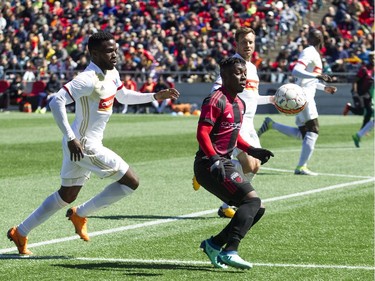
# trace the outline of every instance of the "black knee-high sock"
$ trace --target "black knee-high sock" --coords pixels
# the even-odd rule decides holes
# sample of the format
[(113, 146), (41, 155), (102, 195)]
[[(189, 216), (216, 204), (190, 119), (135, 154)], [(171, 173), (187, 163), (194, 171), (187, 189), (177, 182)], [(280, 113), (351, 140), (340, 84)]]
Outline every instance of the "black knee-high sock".
[(253, 224), (254, 219), (256, 216), (260, 207), (261, 200), (257, 197), (242, 201), (234, 216), (229, 223), (217, 236), (213, 237), (213, 243), (222, 247), (226, 244), (225, 249), (227, 251), (237, 251), (239, 244), (241, 240), (246, 234), (250, 228)]
[(265, 212), (265, 208), (263, 207), (261, 207), (258, 211), (256, 215), (253, 220), (253, 222), (251, 226), (251, 228), (261, 219)]
[[(216, 245), (220, 246), (221, 247), (226, 244), (228, 240), (229, 230), (230, 229), (232, 224), (230, 223), (233, 221), (230, 221), (226, 227), (216, 236), (212, 238), (212, 242)], [(265, 208), (264, 207), (260, 207), (258, 211), (253, 220), (253, 222), (250, 229), (261, 219), (265, 212)]]

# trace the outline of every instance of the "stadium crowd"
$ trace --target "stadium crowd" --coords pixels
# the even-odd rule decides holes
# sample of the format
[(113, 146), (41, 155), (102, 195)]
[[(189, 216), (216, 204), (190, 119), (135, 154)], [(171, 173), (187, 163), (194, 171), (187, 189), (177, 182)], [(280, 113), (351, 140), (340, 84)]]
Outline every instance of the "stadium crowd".
[[(329, 12), (322, 18), (321, 23), (309, 21), (307, 15), (319, 11), (322, 6), (322, 0), (264, 1), (259, 0), (251, 1), (230, 0), (224, 1), (186, 1), (180, 0), (164, 1), (102, 0), (14, 0), (5, 2), (0, 12), (0, 79), (12, 80), (20, 72), (25, 82), (37, 80), (48, 80), (51, 73), (56, 73), (62, 81), (68, 80), (88, 65), (88, 56), (86, 49), (88, 37), (99, 29), (113, 33), (119, 45), (119, 58), (118, 69), (123, 74), (132, 73), (135, 81), (139, 83), (144, 82), (149, 75), (155, 78), (162, 72), (171, 79), (175, 79), (176, 70), (183, 74), (178, 80), (184, 82), (213, 82), (217, 75), (218, 62), (223, 58), (234, 53), (234, 40), (233, 31), (238, 27), (244, 25), (252, 27), (257, 35), (257, 47), (253, 60), (261, 74), (261, 81), (282, 82), (287, 78), (282, 74), (291, 70), (299, 53), (307, 45), (306, 32), (309, 27), (318, 27), (323, 31), (325, 39), (325, 47), (322, 51), (325, 64), (325, 72), (347, 72), (362, 61), (366, 62), (374, 44), (373, 35), (373, 2), (368, 0), (330, 1)], [(281, 38), (286, 42), (279, 51), (275, 49), (276, 42)], [(279, 53), (275, 60), (270, 59), (269, 52)], [(297, 36), (292, 35), (298, 30)]]

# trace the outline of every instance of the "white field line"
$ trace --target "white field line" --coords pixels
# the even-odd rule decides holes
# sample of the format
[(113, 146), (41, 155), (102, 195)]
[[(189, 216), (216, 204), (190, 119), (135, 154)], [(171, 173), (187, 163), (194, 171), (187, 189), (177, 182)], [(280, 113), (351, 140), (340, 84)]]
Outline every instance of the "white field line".
[[(99, 231), (89, 233), (90, 237), (93, 237), (101, 235), (114, 233), (134, 229), (150, 226), (162, 224), (172, 222), (186, 218), (190, 218), (202, 216), (210, 214), (217, 212), (217, 209), (210, 209), (212, 210), (207, 210), (179, 216), (173, 217), (166, 219), (155, 220), (143, 223), (131, 225)], [(262, 200), (264, 202), (273, 202), (281, 200), (285, 200), (291, 198), (304, 196), (336, 189), (354, 186), (372, 182), (374, 181), (374, 178), (351, 182), (320, 188), (303, 192), (299, 192), (287, 195), (270, 198)], [(73, 240), (79, 239), (78, 235), (56, 239), (34, 243), (29, 244), (27, 248), (32, 248), (46, 245), (60, 243)], [(16, 246), (11, 248), (0, 249), (0, 254), (8, 253), (17, 250)]]
[[(155, 264), (170, 264), (183, 265), (181, 264), (188, 265), (211, 265), (210, 262), (199, 261), (177, 260), (166, 260), (162, 259), (158, 260), (136, 259), (126, 259), (104, 258), (96, 258), (78, 257), (76, 258), (72, 258), (73, 260), (88, 261), (100, 261), (111, 262), (132, 263)], [(289, 264), (267, 263), (253, 263), (254, 266), (273, 267), (286, 267), (307, 268), (311, 268), (334, 269), (352, 269), (371, 270), (375, 270), (375, 267), (365, 266), (357, 266), (335, 265), (327, 265), (305, 264)]]
[[(79, 257), (72, 258), (60, 257), (50, 257), (50, 258), (34, 256), (20, 256), (15, 254), (13, 255), (0, 256), (0, 260), (3, 259), (23, 259), (42, 260), (46, 260), (55, 259), (83, 261), (102, 262), (131, 263), (161, 265), (159, 264), (178, 265), (203, 265), (211, 265), (211, 263), (206, 261), (200, 261), (178, 260), (155, 259), (151, 260), (147, 259), (132, 259), (110, 258), (101, 258)], [(292, 264), (270, 263), (253, 263), (253, 266), (264, 267), (279, 267), (302, 268), (309, 268), (332, 269), (338, 269), (361, 270), (375, 270), (375, 267), (358, 265), (359, 266), (345, 265), (329, 265), (307, 264)]]
[[(318, 173), (320, 177), (321, 176), (327, 176), (340, 177), (351, 178), (355, 178), (370, 179), (374, 177), (369, 176), (361, 176), (345, 174), (338, 174), (322, 173)], [(267, 170), (281, 172), (290, 173), (294, 173), (294, 171), (289, 170), (285, 169), (271, 168), (265, 167), (261, 167), (261, 170)]]

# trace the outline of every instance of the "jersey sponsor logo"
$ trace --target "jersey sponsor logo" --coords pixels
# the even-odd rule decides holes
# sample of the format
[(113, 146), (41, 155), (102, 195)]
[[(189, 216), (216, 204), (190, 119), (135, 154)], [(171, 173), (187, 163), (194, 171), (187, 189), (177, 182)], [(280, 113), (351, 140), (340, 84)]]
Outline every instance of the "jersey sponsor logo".
[(107, 111), (111, 109), (113, 105), (114, 101), (115, 95), (109, 97), (108, 98), (102, 99), (101, 99), (99, 103), (99, 108), (97, 108), (101, 111)]
[(222, 122), (221, 123), (221, 127), (227, 129), (231, 128), (234, 129), (240, 129), (241, 127), (241, 123), (237, 123), (225, 121), (224, 121)]
[(238, 183), (242, 183), (243, 182), (243, 178), (242, 177), (238, 172), (235, 172), (230, 175), (231, 180)]

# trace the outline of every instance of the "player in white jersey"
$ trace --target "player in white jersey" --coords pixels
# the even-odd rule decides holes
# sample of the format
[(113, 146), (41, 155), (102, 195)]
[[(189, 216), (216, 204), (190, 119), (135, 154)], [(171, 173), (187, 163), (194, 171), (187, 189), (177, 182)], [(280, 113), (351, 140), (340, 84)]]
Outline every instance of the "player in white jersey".
[(261, 136), (263, 133), (272, 128), (288, 136), (294, 137), (302, 140), (302, 147), (298, 164), (294, 173), (297, 175), (318, 175), (312, 171), (307, 168), (307, 164), (313, 153), (318, 136), (319, 131), (318, 112), (314, 97), (315, 97), (316, 89), (321, 90), (329, 94), (333, 94), (337, 91), (336, 87), (326, 85), (318, 81), (331, 82), (332, 78), (326, 74), (322, 74), (322, 63), (319, 51), (323, 43), (323, 35), (318, 29), (310, 29), (308, 37), (309, 46), (302, 51), (294, 68), (292, 74), (296, 79), (296, 83), (301, 86), (306, 96), (308, 102), (306, 108), (296, 116), (296, 124), (298, 128), (288, 126), (278, 123), (267, 116), (258, 132), (258, 136)]
[[(120, 103), (129, 104), (147, 103), (156, 100), (163, 100), (168, 98), (177, 99), (180, 95), (176, 89), (168, 89), (153, 93), (141, 93), (125, 89), (118, 72), (115, 67), (117, 62), (117, 45), (113, 36), (107, 32), (99, 32), (93, 34), (88, 41), (88, 50), (92, 60), (85, 70), (65, 85), (54, 97), (49, 104), (55, 120), (63, 134), (63, 162), (61, 172), (61, 186), (59, 190), (47, 197), (41, 205), (22, 222), (17, 226), (10, 228), (7, 234), (8, 238), (15, 243), (21, 256), (33, 254), (27, 248), (27, 236), (30, 231), (44, 222), (59, 210), (65, 207), (74, 201), (85, 182), (90, 177), (91, 171), (101, 178), (109, 178), (114, 182), (105, 187), (103, 191), (81, 205), (68, 209), (67, 216), (72, 222), (78, 235), (85, 241), (89, 240), (87, 229), (87, 216), (92, 213), (113, 203), (132, 193), (138, 187), (139, 183), (137, 175), (121, 157), (102, 145), (103, 133), (107, 123), (112, 113), (112, 108), (115, 97)], [(75, 118), (71, 126), (69, 123), (65, 106), (74, 102), (76, 106)]]
[[(237, 30), (235, 35), (236, 47), (236, 53), (233, 57), (238, 57), (244, 59), (246, 62), (247, 74), (246, 86), (243, 92), (237, 95), (245, 102), (246, 107), (240, 132), (242, 138), (254, 147), (259, 148), (261, 147), (257, 133), (254, 127), (254, 118), (258, 104), (266, 104), (273, 103), (273, 96), (260, 96), (258, 91), (259, 83), (259, 79), (256, 67), (251, 61), (252, 56), (255, 49), (255, 33), (252, 28), (242, 27)], [(232, 161), (235, 165), (237, 169), (241, 170), (250, 182), (261, 166), (259, 160), (236, 148), (234, 152)], [(235, 210), (230, 206), (223, 202), (222, 206), (219, 208), (218, 213), (220, 217), (233, 217)], [(219, 76), (212, 87), (211, 92), (215, 91), (222, 86), (222, 78)], [(196, 190), (199, 185), (193, 177), (193, 187), (194, 185)]]

